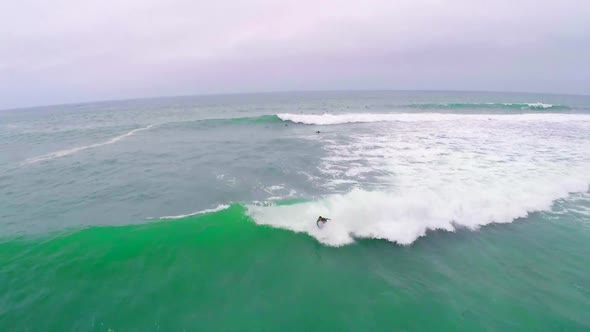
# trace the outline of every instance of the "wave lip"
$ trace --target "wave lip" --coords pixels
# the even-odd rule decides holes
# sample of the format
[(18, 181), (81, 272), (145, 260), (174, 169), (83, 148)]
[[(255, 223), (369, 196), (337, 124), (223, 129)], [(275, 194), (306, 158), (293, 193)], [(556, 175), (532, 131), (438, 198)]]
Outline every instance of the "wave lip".
[(40, 156), (28, 159), (21, 163), (21, 165), (31, 164), (62, 157), (70, 155), (84, 150), (98, 147), (106, 145), (115, 143), (127, 137), (129, 137), (140, 131), (148, 130), (155, 126), (155, 124), (152, 124), (145, 127), (134, 129), (122, 135), (113, 138), (107, 141), (79, 147), (69, 149), (61, 150)]
[(547, 104), (539, 102), (535, 102), (537, 103), (503, 103), (503, 105), (508, 106), (512, 106), (527, 107), (533, 109), (537, 109), (558, 108), (568, 108), (567, 106), (557, 105)]
[(192, 216), (204, 214), (217, 212), (225, 210), (229, 208), (230, 206), (225, 204), (221, 204), (217, 206), (217, 207), (209, 209), (201, 210), (194, 212), (186, 214), (176, 215), (171, 216), (153, 217), (149, 217), (148, 219), (169, 220), (180, 219)]

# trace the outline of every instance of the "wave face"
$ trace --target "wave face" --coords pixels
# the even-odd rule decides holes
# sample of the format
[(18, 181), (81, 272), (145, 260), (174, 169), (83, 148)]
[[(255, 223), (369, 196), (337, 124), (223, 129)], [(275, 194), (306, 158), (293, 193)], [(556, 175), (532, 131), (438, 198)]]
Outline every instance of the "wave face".
[[(189, 122), (195, 123), (199, 125), (210, 126), (239, 125), (261, 125), (277, 123), (283, 122), (275, 115), (262, 115), (260, 116), (245, 117), (225, 118), (202, 119), (191, 121)], [(183, 123), (183, 121), (179, 123)]]
[[(513, 225), (474, 236), (463, 236), (438, 233), (420, 245), (407, 250), (382, 243), (364, 242), (343, 251), (316, 245), (309, 237), (267, 227), (258, 227), (248, 219), (242, 206), (235, 205), (224, 210), (178, 220), (120, 227), (93, 227), (57, 236), (35, 239), (0, 241), (0, 290), (3, 306), (0, 328), (4, 331), (189, 331), (188, 325), (198, 331), (266, 331), (283, 330), (285, 321), (292, 321), (295, 330), (331, 331), (390, 330), (392, 325), (406, 329), (455, 331), (459, 323), (468, 330), (494, 330), (499, 327), (497, 317), (485, 318), (498, 307), (498, 303), (526, 308), (526, 314), (521, 321), (513, 309), (501, 314), (509, 320), (499, 330), (529, 330), (538, 324), (555, 326), (557, 320), (565, 330), (587, 330), (590, 320), (585, 310), (590, 300), (572, 290), (572, 281), (584, 286), (590, 271), (586, 258), (590, 253), (587, 243), (588, 231), (577, 233), (563, 229), (573, 226), (563, 218)], [(435, 306), (436, 326), (423, 320), (408, 321), (406, 317), (392, 314), (416, 307), (416, 318), (422, 313), (416, 302)], [(432, 297), (440, 291), (442, 284), (445, 293), (461, 294), (459, 309)], [(552, 289), (551, 295), (539, 302), (538, 297), (523, 297), (521, 292), (534, 293), (540, 289)], [(367, 307), (379, 313), (377, 321), (366, 323)], [(502, 295), (491, 303), (480, 300), (490, 293)], [(331, 235), (338, 226), (335, 220), (324, 228)], [(352, 320), (343, 319), (343, 306), (355, 302), (344, 314)], [(298, 318), (310, 316), (310, 310), (319, 314), (306, 321)], [(53, 312), (40, 322), (39, 312)], [(506, 271), (510, 271), (511, 282), (506, 283)], [(572, 315), (584, 320), (571, 320)]]
[[(590, 153), (587, 135), (590, 130), (590, 114), (576, 114), (460, 115), (456, 114), (340, 114), (306, 115), (280, 114), (280, 119), (314, 125), (366, 123), (371, 125), (351, 128), (331, 129), (309, 138), (321, 142), (326, 153), (319, 168), (323, 175), (319, 177), (320, 185), (338, 194), (329, 194), (310, 202), (285, 206), (249, 206), (248, 213), (257, 223), (307, 233), (326, 245), (340, 246), (352, 243), (355, 238), (375, 238), (408, 245), (431, 230), (440, 229), (450, 231), (460, 228), (476, 229), (481, 226), (493, 223), (508, 223), (527, 216), (532, 212), (549, 210), (555, 200), (566, 197), (573, 192), (586, 192), (590, 183)], [(318, 229), (314, 222), (320, 214), (333, 219), (324, 228)]]

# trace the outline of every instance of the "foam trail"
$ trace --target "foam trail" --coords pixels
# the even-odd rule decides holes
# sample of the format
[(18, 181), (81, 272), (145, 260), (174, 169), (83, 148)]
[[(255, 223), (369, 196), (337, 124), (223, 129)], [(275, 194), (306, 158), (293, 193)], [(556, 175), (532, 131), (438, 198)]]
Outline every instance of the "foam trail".
[(94, 148), (106, 145), (115, 143), (125, 138), (133, 135), (138, 132), (142, 131), (147, 130), (155, 126), (155, 123), (145, 127), (135, 129), (128, 132), (122, 135), (113, 138), (107, 141), (90, 145), (73, 148), (71, 149), (61, 150), (44, 155), (28, 159), (20, 164), (22, 165), (36, 163), (38, 162), (45, 161), (66, 156), (88, 149)]
[(219, 205), (216, 207), (211, 209), (207, 209), (194, 212), (187, 214), (176, 215), (172, 216), (153, 217), (147, 218), (150, 219), (158, 219), (162, 220), (179, 219), (185, 218), (191, 216), (199, 215), (203, 214), (216, 212), (224, 210), (230, 207), (231, 206), (227, 205), (221, 204), (223, 205)]
[(284, 121), (290, 121), (296, 123), (311, 125), (331, 125), (351, 123), (399, 122), (432, 122), (470, 120), (480, 120), (482, 121), (495, 120), (518, 122), (558, 122), (581, 121), (590, 121), (590, 115), (586, 114), (562, 114), (556, 113), (536, 114), (532, 113), (522, 114), (458, 114), (436, 113), (359, 113), (331, 114), (327, 113), (319, 115), (282, 113), (276, 116)]

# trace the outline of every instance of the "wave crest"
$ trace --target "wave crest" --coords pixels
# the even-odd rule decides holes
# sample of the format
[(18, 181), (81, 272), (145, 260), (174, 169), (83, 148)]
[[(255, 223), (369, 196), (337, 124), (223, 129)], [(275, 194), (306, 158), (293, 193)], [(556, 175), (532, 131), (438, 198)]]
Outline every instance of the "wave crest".
[[(438, 230), (454, 231), (458, 228), (474, 229), (493, 223), (509, 223), (532, 212), (549, 210), (556, 199), (566, 197), (571, 192), (588, 191), (587, 181), (569, 181), (558, 182), (553, 186), (530, 191), (515, 185), (513, 190), (498, 192), (497, 188), (477, 188), (469, 192), (458, 192), (427, 190), (399, 193), (391, 192), (368, 191), (355, 189), (346, 194), (331, 195), (316, 201), (292, 205), (258, 206), (248, 206), (248, 214), (257, 224), (270, 226), (308, 234), (324, 244), (332, 246), (341, 246), (353, 243), (355, 238), (382, 239), (403, 245), (410, 245), (429, 231)], [(333, 219), (321, 229), (317, 227), (315, 221), (320, 215)]]
[(559, 114), (555, 113), (535, 114), (459, 114), (437, 113), (355, 113), (333, 114), (327, 113), (319, 115), (315, 114), (301, 114), (284, 113), (276, 115), (280, 120), (309, 125), (333, 125), (351, 123), (397, 122), (423, 122), (446, 121), (469, 120), (481, 120), (485, 121), (490, 120), (529, 121), (556, 122), (590, 120), (590, 115), (586, 114)]
[(571, 108), (565, 105), (556, 105), (539, 102), (534, 102), (532, 103), (440, 103), (418, 104), (407, 105), (406, 107), (410, 108), (433, 109), (492, 109), (525, 110), (566, 110)]
[(180, 219), (188, 217), (193, 216), (212, 213), (222, 211), (228, 209), (231, 205), (221, 204), (217, 206), (217, 207), (209, 209), (201, 210), (186, 214), (168, 216), (156, 217), (151, 217), (147, 219), (169, 220)]

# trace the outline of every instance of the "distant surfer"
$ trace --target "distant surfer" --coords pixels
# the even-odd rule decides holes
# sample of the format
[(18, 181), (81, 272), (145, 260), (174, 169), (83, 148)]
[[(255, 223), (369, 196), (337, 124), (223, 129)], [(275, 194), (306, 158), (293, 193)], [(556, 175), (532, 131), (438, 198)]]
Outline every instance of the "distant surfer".
[(319, 129), (318, 131), (316, 131), (317, 134), (321, 134), (320, 133)]
[(325, 223), (331, 219), (320, 216), (319, 216), (316, 222), (316, 224), (318, 228), (322, 228)]

